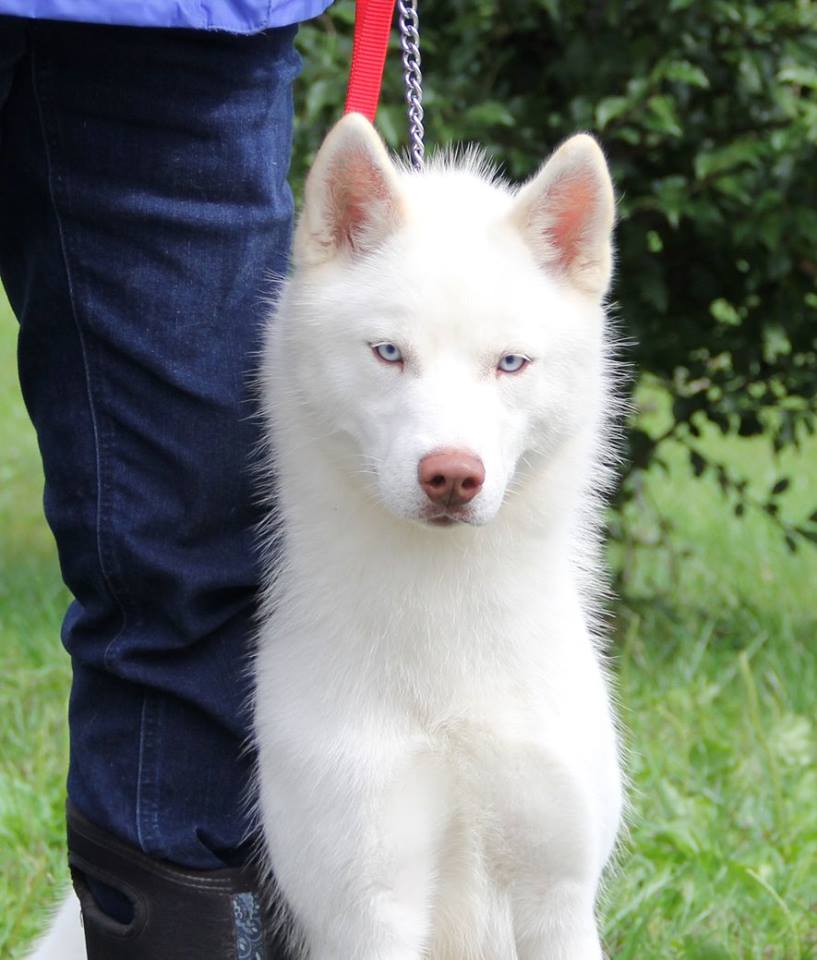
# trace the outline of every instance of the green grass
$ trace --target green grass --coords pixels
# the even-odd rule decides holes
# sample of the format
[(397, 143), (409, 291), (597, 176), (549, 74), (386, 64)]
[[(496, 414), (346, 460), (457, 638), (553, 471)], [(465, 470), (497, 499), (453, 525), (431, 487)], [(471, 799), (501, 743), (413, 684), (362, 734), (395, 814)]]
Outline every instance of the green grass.
[[(673, 519), (672, 547), (639, 551), (629, 561), (628, 602), (619, 607), (614, 657), (632, 780), (631, 831), (606, 897), (605, 939), (616, 960), (749, 960), (813, 960), (817, 955), (817, 731), (815, 727), (817, 550), (806, 548), (792, 556), (762, 515), (735, 521), (713, 482), (691, 480), (678, 449), (669, 453), (671, 472), (650, 474), (640, 498), (630, 509), (630, 525), (646, 540), (654, 533), (656, 510)], [(59, 640), (59, 623), (67, 598), (60, 584), (53, 543), (41, 517), (41, 476), (35, 440), (19, 400), (14, 369), (15, 324), (0, 307), (0, 826), (0, 957), (20, 957), (65, 876), (61, 816), (66, 743), (65, 710), (69, 671)], [(791, 519), (803, 518), (815, 507), (810, 478), (817, 475), (817, 443), (774, 463), (762, 441), (728, 441), (706, 436), (707, 451), (749, 475), (760, 496), (782, 471), (793, 475), (781, 509)]]
[[(652, 471), (640, 499), (628, 510), (630, 527), (647, 540), (655, 530), (655, 512), (671, 517), (674, 530), (670, 549), (644, 550), (633, 562), (627, 589), (631, 599), (620, 610), (616, 661), (634, 785), (632, 831), (618, 877), (611, 882), (607, 915), (608, 947), (615, 958), (814, 960), (817, 953), (817, 743), (814, 708), (817, 685), (817, 603), (817, 551), (806, 544), (794, 555), (787, 550), (780, 534), (759, 511), (736, 520), (713, 479), (691, 480), (682, 449), (668, 451), (669, 474)], [(760, 500), (783, 472), (793, 479), (780, 508), (788, 520), (802, 521), (816, 506), (817, 442), (808, 441), (800, 454), (790, 451), (774, 461), (762, 439), (746, 441), (705, 433), (703, 452), (750, 479), (750, 490)]]
[(67, 879), (62, 842), (63, 783), (67, 752), (66, 700), (70, 669), (59, 639), (60, 616), (68, 599), (59, 577), (53, 540), (42, 518), (42, 477), (35, 437), (20, 400), (15, 365), (16, 325), (0, 299), (0, 553), (0, 864), (0, 957), (21, 956), (21, 945), (34, 934), (43, 911)]

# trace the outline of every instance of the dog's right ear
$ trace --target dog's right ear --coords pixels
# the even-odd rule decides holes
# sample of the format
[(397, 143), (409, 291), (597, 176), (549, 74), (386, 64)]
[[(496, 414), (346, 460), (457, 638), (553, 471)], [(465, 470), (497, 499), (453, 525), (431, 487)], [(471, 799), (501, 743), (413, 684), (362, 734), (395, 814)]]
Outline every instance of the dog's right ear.
[(615, 209), (613, 189), (604, 155), (596, 141), (585, 133), (569, 139), (558, 148), (534, 178), (521, 188), (515, 199), (512, 216), (541, 266), (550, 273), (599, 300), (604, 296), (610, 283), (612, 268), (612, 237)]
[(370, 252), (398, 227), (402, 218), (402, 206), (396, 171), (382, 141), (366, 118), (360, 114), (351, 113), (344, 116), (327, 135), (310, 170), (304, 189), (304, 206), (294, 239), (294, 261), (299, 266), (315, 266), (339, 255), (354, 256)]

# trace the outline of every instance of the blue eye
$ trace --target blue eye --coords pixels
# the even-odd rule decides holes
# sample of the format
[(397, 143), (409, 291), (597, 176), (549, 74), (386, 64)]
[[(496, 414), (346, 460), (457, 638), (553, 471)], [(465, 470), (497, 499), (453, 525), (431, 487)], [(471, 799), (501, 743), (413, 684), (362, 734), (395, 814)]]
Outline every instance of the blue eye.
[(498, 371), (509, 373), (515, 373), (519, 372), (527, 366), (530, 362), (530, 358), (523, 355), (515, 355), (511, 354), (501, 357), (497, 367)]
[(389, 342), (383, 342), (372, 344), (372, 349), (377, 356), (385, 362), (393, 364), (402, 362), (403, 358), (402, 354), (398, 347), (394, 344)]

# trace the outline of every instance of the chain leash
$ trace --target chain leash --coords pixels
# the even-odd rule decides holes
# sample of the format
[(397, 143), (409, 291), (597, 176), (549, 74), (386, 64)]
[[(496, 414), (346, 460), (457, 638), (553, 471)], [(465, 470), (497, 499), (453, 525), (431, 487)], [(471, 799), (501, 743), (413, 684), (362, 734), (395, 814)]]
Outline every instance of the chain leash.
[(422, 75), (420, 67), (421, 61), (419, 45), (419, 22), (417, 8), (417, 0), (398, 0), (399, 26), (404, 74), (405, 93), (408, 110), (409, 151), (413, 168), (417, 171), (422, 171), (425, 158), (422, 95)]

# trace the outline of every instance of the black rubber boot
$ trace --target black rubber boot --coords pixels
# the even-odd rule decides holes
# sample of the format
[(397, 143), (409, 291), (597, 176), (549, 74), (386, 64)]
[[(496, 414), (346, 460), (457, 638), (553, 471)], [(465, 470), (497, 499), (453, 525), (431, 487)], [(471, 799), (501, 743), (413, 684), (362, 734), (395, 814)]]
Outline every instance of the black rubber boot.
[[(275, 936), (262, 907), (257, 874), (250, 867), (209, 871), (187, 870), (147, 856), (96, 827), (69, 805), (67, 813), (69, 865), (82, 910), (88, 960), (288, 960), (282, 936)], [(101, 910), (89, 888), (89, 879), (123, 893), (132, 904), (134, 912), (129, 924), (120, 923)]]

